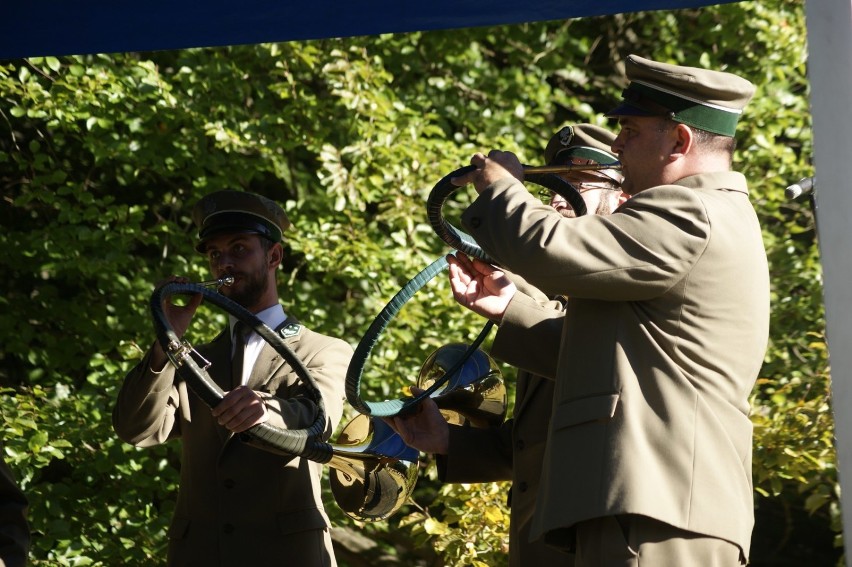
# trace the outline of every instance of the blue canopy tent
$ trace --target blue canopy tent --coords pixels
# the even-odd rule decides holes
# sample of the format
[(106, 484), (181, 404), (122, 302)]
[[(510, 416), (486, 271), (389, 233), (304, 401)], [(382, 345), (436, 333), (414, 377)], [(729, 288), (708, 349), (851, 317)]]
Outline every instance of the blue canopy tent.
[(342, 3), (337, 0), (315, 0), (307, 3), (290, 0), (153, 0), (143, 3), (131, 3), (126, 0), (25, 0), (18, 2), (6, 2), (0, 20), (0, 58), (158, 50), (314, 39), (483, 26), (563, 19), (637, 11), (696, 7), (733, 1), (682, 0), (495, 0), (485, 3), (474, 0), (434, 0), (430, 2), (401, 2), (397, 0), (372, 0)]
[[(158, 50), (300, 40), (471, 27), (564, 19), (638, 11), (693, 8), (739, 0), (493, 0), (487, 3), (473, 0), (433, 0), (427, 3), (374, 0), (341, 3), (334, 0), (317, 0), (302, 3), (289, 0), (153, 0), (140, 4), (119, 0), (28, 0), (5, 3), (0, 24), (0, 59), (42, 56)], [(852, 96), (852, 0), (807, 0), (806, 9), (809, 46), (809, 72), (814, 133), (815, 165), (819, 178), (817, 216), (823, 271), (828, 340), (831, 351), (833, 405), (837, 435), (836, 444), (841, 482), (852, 469), (852, 398), (852, 299), (852, 255), (847, 252), (852, 239), (852, 223), (848, 223), (848, 211), (852, 211), (852, 192), (843, 188), (852, 177), (852, 129), (848, 126)], [(843, 493), (843, 512), (846, 541), (852, 541), (852, 489)], [(852, 554), (847, 554), (847, 565), (852, 566)]]

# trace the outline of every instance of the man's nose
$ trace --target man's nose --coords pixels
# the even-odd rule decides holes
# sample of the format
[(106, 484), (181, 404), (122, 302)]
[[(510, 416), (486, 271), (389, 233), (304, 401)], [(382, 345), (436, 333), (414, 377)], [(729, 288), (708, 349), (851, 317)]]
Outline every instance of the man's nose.
[(230, 254), (222, 252), (217, 258), (211, 260), (211, 267), (220, 270), (224, 270), (233, 266), (233, 258)]
[(613, 141), (610, 148), (613, 153), (618, 154), (623, 145), (622, 140), (621, 132), (620, 132)]

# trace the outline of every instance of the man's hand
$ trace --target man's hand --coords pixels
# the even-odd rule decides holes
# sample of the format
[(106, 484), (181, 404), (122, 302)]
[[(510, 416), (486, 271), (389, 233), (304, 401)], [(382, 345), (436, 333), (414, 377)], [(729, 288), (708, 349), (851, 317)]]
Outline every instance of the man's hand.
[(450, 283), (455, 300), (472, 311), (489, 319), (499, 324), (517, 288), (501, 270), (477, 259), (472, 261), (462, 254), (447, 255)]
[[(441, 413), (436, 403), (430, 398), (425, 398), (411, 413), (385, 418), (383, 419), (393, 430), (397, 432), (406, 444), (425, 453), (436, 454), (447, 454), (449, 442), (449, 425)], [(417, 388), (412, 388), (412, 392), (417, 395), (424, 391)]]
[[(198, 307), (201, 303), (203, 299), (203, 295), (199, 294), (192, 294), (184, 305), (177, 305), (172, 302), (171, 297), (165, 299), (163, 307), (163, 311), (166, 318), (177, 336), (181, 338), (185, 334)], [(151, 364), (151, 368), (159, 371), (166, 365), (167, 358), (159, 342), (155, 342), (152, 353)], [(158, 283), (155, 289), (159, 289), (169, 283), (189, 283), (189, 278), (172, 275), (165, 280)]]
[(240, 433), (260, 423), (266, 422), (269, 418), (266, 405), (259, 394), (246, 386), (239, 386), (233, 390), (229, 391), (212, 411), (213, 416), (217, 419), (219, 424), (234, 433)]
[[(166, 316), (175, 333), (180, 337), (185, 334), (198, 307), (201, 303), (203, 299), (203, 295), (199, 294), (192, 294), (184, 305), (176, 305), (172, 302), (171, 298), (167, 298), (164, 303), (163, 309)], [(185, 277), (180, 277), (172, 275), (165, 280), (157, 284), (158, 289), (169, 283), (189, 283), (189, 279)]]
[(516, 155), (511, 152), (506, 152), (498, 150), (491, 150), (486, 158), (482, 153), (476, 153), (469, 162), (477, 168), (466, 174), (450, 179), (455, 186), (461, 186), (472, 182), (477, 192), (480, 193), (491, 184), (501, 179), (513, 177), (521, 181), (524, 179), (523, 167)]

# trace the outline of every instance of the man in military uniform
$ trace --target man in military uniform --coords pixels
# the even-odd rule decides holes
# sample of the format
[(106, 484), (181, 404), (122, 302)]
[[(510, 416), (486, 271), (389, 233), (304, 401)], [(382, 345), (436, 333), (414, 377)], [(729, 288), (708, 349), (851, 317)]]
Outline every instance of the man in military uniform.
[[(324, 567), (335, 565), (327, 518), (320, 499), (321, 465), (299, 457), (285, 456), (250, 446), (235, 435), (263, 422), (284, 429), (305, 429), (316, 419), (318, 408), (306, 395), (308, 390), (287, 362), (257, 335), (239, 330), (244, 325), (231, 316), (230, 325), (210, 343), (196, 347), (200, 355), (212, 363), (208, 373), (227, 394), (212, 412), (175, 372), (159, 344), (155, 343), (141, 362), (128, 374), (121, 388), (113, 414), (114, 429), (123, 440), (144, 448), (178, 437), (182, 438), (182, 464), (178, 501), (169, 529), (169, 566), (232, 567), (237, 565), (266, 566), (294, 565)], [(215, 278), (234, 277), (234, 283), (220, 291), (247, 309), (282, 336), (286, 344), (306, 366), (321, 390), (327, 416), (325, 438), (331, 435), (342, 415), (345, 374), (353, 351), (347, 343), (309, 330), (280, 305), (275, 275), (283, 259), (282, 235), (290, 223), (280, 205), (259, 195), (236, 191), (219, 191), (202, 198), (191, 213), (200, 234), (196, 249), (205, 255)], [(163, 309), (177, 335), (183, 336), (201, 300), (200, 294), (181, 306), (170, 304)], [(243, 361), (232, 368), (232, 358)], [(173, 276), (166, 281), (186, 281)]]
[[(516, 392), (513, 416), (496, 429), (483, 429), (450, 425), (443, 421), (436, 404), (430, 399), (424, 400), (418, 412), (390, 420), (394, 426), (411, 446), (437, 455), (439, 478), (444, 482), (467, 483), (511, 480), (509, 567), (571, 565), (572, 556), (541, 541), (530, 541), (529, 535), (539, 483), (553, 396), (554, 382), (522, 368), (517, 373)], [(616, 136), (604, 128), (589, 124), (579, 124), (564, 127), (552, 136), (545, 149), (545, 163), (552, 165), (582, 165), (617, 162), (617, 157), (608, 151)], [(580, 179), (570, 178), (583, 198), (589, 214), (608, 214), (618, 207), (624, 196), (620, 188), (621, 175), (612, 169), (601, 172), (578, 173)], [(542, 312), (551, 314), (548, 323), (556, 333), (561, 329), (565, 300), (550, 298), (514, 274), (507, 274), (520, 291), (541, 305)], [(562, 196), (550, 193), (543, 199), (563, 216), (570, 217), (578, 216)], [(499, 328), (492, 356), (504, 358)], [(412, 434), (410, 428), (428, 432), (429, 438)]]
[(534, 204), (521, 182), (524, 173), (515, 155), (497, 150), (470, 159), (476, 169), (457, 183), (473, 182), (479, 195), (462, 216), (463, 224), (488, 255), (546, 293), (570, 296), (559, 333), (545, 325), (541, 307), (492, 274), (482, 262), (451, 258), (450, 278), (456, 300), (499, 324), (505, 362), (555, 378), (554, 402), (531, 536), (576, 552), (577, 566), (651, 565), (662, 567), (741, 565), (747, 561), (754, 518), (751, 472), (752, 436), (748, 399), (763, 360), (768, 338), (769, 302), (768, 267), (759, 225), (742, 175), (731, 170), (736, 124), (755, 87), (734, 74), (662, 63), (632, 55), (625, 61), (629, 81), (622, 104), (610, 113), (622, 127), (612, 147), (623, 165), (625, 191), (632, 196), (611, 215), (565, 218)]

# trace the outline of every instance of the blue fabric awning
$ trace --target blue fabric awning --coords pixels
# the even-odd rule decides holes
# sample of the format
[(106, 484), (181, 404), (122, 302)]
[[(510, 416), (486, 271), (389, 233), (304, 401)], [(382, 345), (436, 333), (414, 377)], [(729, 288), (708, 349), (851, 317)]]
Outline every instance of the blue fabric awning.
[(0, 24), (0, 58), (7, 59), (38, 56), (159, 50), (315, 39), (522, 23), (651, 10), (686, 8), (728, 3), (735, 0), (537, 0), (435, 0), (420, 2), (394, 0), (309, 0), (150, 0), (146, 2), (131, 2), (127, 0), (11, 0), (5, 3)]

